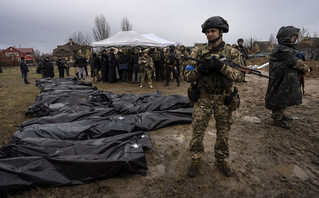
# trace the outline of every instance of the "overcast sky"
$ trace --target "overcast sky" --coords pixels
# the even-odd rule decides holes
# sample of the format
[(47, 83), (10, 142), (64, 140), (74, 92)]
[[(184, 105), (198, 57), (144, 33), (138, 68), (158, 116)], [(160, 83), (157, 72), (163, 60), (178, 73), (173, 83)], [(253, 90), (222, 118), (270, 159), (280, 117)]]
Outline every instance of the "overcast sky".
[(50, 53), (59, 45), (65, 44), (72, 33), (80, 31), (86, 34), (92, 34), (95, 16), (104, 15), (111, 29), (111, 36), (120, 31), (120, 23), (125, 16), (133, 26), (133, 30), (141, 34), (154, 33), (165, 39), (187, 45), (192, 45), (196, 42), (206, 42), (206, 37), (201, 31), (201, 25), (208, 18), (212, 16), (221, 16), (229, 22), (230, 32), (224, 35), (224, 40), (230, 44), (236, 43), (238, 38), (253, 39), (261, 41), (268, 41), (271, 34), (276, 35), (280, 27), (290, 25), (300, 28), (304, 27), (312, 35), (319, 32), (319, 0), (217, 0), (104, 0), (0, 0), (0, 49), (5, 49), (12, 46), (37, 49), (44, 53)]

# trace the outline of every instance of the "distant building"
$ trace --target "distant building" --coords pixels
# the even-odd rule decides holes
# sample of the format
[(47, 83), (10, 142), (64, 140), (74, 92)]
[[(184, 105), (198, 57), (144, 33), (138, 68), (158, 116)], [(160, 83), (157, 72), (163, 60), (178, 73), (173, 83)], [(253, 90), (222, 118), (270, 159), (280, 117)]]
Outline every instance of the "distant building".
[(33, 48), (24, 48), (8, 47), (7, 49), (3, 50), (0, 51), (0, 63), (2, 66), (7, 65), (18, 65), (21, 57), (25, 57), (25, 60), (27, 64), (34, 64), (36, 60), (35, 54)]
[(86, 45), (80, 45), (73, 42), (71, 38), (69, 41), (69, 42), (63, 45), (58, 45), (53, 51), (53, 55), (56, 60), (58, 57), (65, 58), (65, 59), (70, 61), (74, 61), (77, 56), (81, 53), (88, 59), (91, 56), (92, 52), (92, 46)]

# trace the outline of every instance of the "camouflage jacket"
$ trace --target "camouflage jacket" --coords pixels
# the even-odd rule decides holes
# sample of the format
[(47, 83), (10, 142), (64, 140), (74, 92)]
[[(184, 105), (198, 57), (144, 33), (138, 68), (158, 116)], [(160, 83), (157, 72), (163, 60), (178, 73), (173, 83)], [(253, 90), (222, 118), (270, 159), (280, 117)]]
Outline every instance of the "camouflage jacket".
[[(196, 68), (190, 71), (188, 70), (185, 71), (185, 77), (188, 82), (198, 82), (199, 88), (202, 88), (209, 92), (213, 90), (221, 90), (230, 89), (232, 85), (230, 86), (225, 84), (223, 78), (226, 78), (233, 82), (233, 81), (238, 82), (242, 82), (244, 79), (244, 75), (242, 72), (235, 69), (225, 64), (222, 67), (219, 71), (218, 71), (203, 75), (198, 72), (197, 69), (200, 64), (195, 61), (188, 61), (188, 65), (191, 65)], [(243, 65), (243, 61), (240, 52), (236, 49), (230, 46), (226, 45), (223, 46), (218, 49), (214, 49), (208, 44), (203, 46), (192, 51), (191, 56), (192, 58), (203, 59), (210, 59), (214, 57), (218, 59), (225, 58), (230, 62), (238, 64)]]
[(153, 59), (149, 56), (140, 56), (138, 60), (139, 67), (141, 71), (153, 71), (154, 69), (154, 64)]

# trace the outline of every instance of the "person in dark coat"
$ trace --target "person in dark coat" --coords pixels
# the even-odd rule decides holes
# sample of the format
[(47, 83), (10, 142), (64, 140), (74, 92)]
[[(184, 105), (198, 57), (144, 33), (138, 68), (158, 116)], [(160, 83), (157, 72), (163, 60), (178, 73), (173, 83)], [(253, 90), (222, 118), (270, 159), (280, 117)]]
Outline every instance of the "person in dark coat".
[(49, 59), (48, 55), (47, 57), (46, 55), (44, 62), (44, 70), (43, 68), (44, 75), (43, 73), (44, 78), (48, 78), (48, 77), (52, 78), (56, 75), (54, 73), (54, 69), (53, 65)]
[(141, 73), (139, 67), (138, 61), (139, 57), (139, 54), (136, 48), (133, 52), (132, 59), (131, 57), (132, 73), (132, 83), (135, 84), (135, 83), (140, 84), (141, 77)]
[(80, 53), (78, 57), (77, 57), (75, 61), (75, 65), (78, 69), (78, 75), (79, 75), (78, 77), (80, 80), (82, 75), (82, 79), (85, 80), (85, 68), (87, 64), (87, 62), (83, 55), (83, 54)]
[(296, 47), (295, 43), (298, 37), (299, 29), (292, 26), (288, 26), (280, 28), (277, 34), (278, 46), (274, 50), (270, 56), (269, 61), (269, 75), (274, 77), (274, 79), (269, 79), (268, 87), (267, 92), (265, 98), (265, 104), (267, 109), (272, 110), (272, 116), (273, 120), (272, 125), (287, 129), (291, 128), (286, 121), (290, 121), (293, 119), (284, 114), (285, 109), (290, 106), (302, 104), (301, 84), (299, 81), (298, 76), (303, 75), (307, 75), (310, 71), (310, 67), (306, 63), (304, 58), (300, 52)]
[(104, 82), (108, 82), (109, 65), (108, 58), (108, 54), (106, 50), (103, 50), (102, 53), (100, 61), (101, 67), (101, 80)]
[(109, 83), (113, 83), (116, 82), (116, 68), (118, 64), (116, 58), (114, 54), (114, 49), (112, 49), (111, 48), (110, 53), (108, 57), (109, 69), (109, 73), (108, 77)]
[(92, 53), (91, 67), (93, 71), (93, 83), (96, 83), (100, 81), (101, 80), (99, 72), (101, 68), (101, 63), (100, 59), (97, 55), (96, 53)]
[(64, 71), (66, 68), (64, 61), (60, 58), (62, 57), (59, 57), (56, 63), (56, 64), (58, 67), (59, 74), (59, 78), (64, 78)]
[(27, 74), (29, 71), (28, 67), (24, 60), (26, 59), (23, 57), (21, 57), (20, 65), (20, 69), (23, 75), (25, 84), (30, 84), (30, 83), (27, 79)]
[(122, 84), (123, 83), (127, 83), (127, 74), (128, 70), (129, 58), (126, 51), (122, 50), (124, 51), (119, 54), (119, 59), (118, 63), (119, 65), (119, 69), (121, 73)]

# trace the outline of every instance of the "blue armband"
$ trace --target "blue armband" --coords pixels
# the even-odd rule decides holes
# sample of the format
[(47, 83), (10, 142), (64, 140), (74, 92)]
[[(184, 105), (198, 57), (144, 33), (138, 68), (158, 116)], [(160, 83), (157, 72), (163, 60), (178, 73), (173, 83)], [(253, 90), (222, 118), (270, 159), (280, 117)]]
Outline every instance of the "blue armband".
[(300, 53), (298, 53), (297, 56), (299, 59), (302, 59), (302, 54)]
[(187, 65), (185, 69), (185, 70), (190, 71), (194, 70), (196, 68), (191, 65)]

